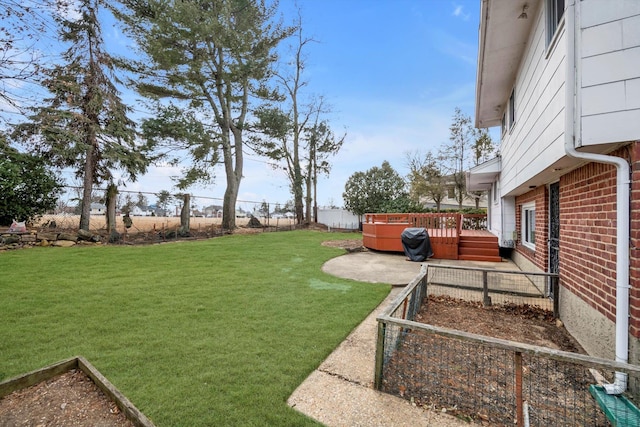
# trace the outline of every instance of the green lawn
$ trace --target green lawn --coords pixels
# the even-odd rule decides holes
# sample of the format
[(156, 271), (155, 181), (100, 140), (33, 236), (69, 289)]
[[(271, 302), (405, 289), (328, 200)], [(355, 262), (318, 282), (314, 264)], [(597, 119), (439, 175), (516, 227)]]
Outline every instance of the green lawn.
[(339, 279), (322, 273), (320, 267), (325, 261), (345, 251), (319, 245), (324, 240), (354, 236), (307, 231), (255, 234), (235, 235), (200, 241), (135, 247), (111, 246), (60, 248), (38, 248), (0, 253), (0, 381), (76, 355), (83, 355), (158, 426), (269, 425), (313, 425), (315, 423), (286, 406), (288, 396), (387, 294), (390, 287)]

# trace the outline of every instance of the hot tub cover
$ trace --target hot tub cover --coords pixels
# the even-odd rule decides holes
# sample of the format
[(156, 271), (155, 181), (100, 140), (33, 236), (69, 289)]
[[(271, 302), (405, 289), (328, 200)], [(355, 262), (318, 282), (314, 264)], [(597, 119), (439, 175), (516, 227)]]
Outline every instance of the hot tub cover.
[(401, 240), (405, 255), (412, 261), (420, 262), (434, 255), (431, 247), (429, 236), (425, 228), (405, 228), (401, 235)]

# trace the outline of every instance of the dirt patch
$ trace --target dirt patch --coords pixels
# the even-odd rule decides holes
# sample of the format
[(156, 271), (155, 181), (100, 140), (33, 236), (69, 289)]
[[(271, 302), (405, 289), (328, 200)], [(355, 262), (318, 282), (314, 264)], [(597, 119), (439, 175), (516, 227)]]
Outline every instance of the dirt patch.
[(0, 399), (0, 426), (6, 427), (31, 426), (47, 427), (52, 426), (85, 427), (133, 427), (134, 425), (120, 410), (113, 401), (108, 398), (85, 373), (76, 369), (70, 371), (25, 389), (16, 391)]
[(416, 318), (417, 322), (455, 329), (475, 334), (578, 353), (585, 353), (581, 346), (566, 330), (559, 321), (555, 321), (551, 312), (527, 305), (511, 305), (484, 307), (481, 302), (473, 302), (456, 299), (445, 296), (430, 296)]
[(344, 240), (333, 240), (321, 242), (323, 246), (332, 247), (342, 248), (350, 252), (357, 252), (366, 250), (363, 245), (362, 239), (348, 239)]

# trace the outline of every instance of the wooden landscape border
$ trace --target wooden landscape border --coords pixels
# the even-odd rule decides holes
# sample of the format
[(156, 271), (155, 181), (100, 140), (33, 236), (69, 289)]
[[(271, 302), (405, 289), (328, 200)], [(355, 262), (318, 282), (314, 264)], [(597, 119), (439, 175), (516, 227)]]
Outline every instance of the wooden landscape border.
[(0, 382), (0, 398), (8, 395), (14, 392), (37, 384), (67, 372), (73, 369), (79, 369), (87, 375), (109, 399), (111, 399), (132, 423), (137, 427), (156, 427), (153, 423), (141, 412), (105, 377), (91, 364), (83, 356), (78, 356), (58, 362), (49, 366)]

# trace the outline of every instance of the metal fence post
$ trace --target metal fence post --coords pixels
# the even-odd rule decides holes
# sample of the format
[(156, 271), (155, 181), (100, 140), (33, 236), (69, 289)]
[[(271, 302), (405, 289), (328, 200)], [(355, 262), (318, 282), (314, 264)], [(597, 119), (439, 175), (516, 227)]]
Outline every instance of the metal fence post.
[(553, 314), (556, 319), (560, 317), (559, 312), (559, 276), (557, 275), (551, 278), (552, 285), (553, 299)]

